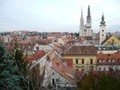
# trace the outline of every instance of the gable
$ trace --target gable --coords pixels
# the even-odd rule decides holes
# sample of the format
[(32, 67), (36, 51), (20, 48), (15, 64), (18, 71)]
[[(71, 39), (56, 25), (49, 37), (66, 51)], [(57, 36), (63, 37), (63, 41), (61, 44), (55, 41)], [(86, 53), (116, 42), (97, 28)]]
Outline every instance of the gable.
[(104, 43), (103, 41), (103, 45), (119, 45), (120, 47), (120, 41), (116, 36), (112, 35), (112, 36), (106, 39)]

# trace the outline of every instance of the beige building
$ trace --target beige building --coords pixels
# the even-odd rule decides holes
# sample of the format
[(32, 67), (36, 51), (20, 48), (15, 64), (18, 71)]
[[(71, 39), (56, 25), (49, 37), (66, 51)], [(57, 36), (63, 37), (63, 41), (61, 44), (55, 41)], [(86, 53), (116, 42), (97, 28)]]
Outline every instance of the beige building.
[(76, 69), (76, 71), (85, 71), (96, 70), (96, 62), (97, 64), (96, 59), (97, 52), (95, 46), (72, 46), (62, 54), (62, 58), (63, 60), (68, 59), (66, 63), (69, 64), (71, 61), (68, 60), (72, 60), (72, 67)]

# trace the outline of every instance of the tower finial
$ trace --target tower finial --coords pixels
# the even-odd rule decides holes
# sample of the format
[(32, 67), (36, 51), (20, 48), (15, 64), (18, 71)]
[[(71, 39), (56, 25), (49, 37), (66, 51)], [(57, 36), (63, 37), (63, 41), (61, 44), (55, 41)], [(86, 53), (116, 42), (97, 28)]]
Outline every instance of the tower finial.
[(103, 22), (104, 20), (104, 13), (102, 11), (102, 18), (101, 18)]
[(100, 23), (104, 25), (105, 25), (104, 17), (104, 13), (102, 12), (101, 22)]

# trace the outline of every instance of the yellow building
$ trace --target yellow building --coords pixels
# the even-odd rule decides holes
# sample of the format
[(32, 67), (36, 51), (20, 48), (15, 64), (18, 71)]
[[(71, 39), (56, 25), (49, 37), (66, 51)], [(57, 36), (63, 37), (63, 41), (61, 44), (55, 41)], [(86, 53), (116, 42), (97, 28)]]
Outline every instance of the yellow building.
[(110, 36), (103, 41), (102, 44), (103, 45), (116, 45), (120, 46), (120, 41), (116, 36), (112, 35)]
[(68, 64), (71, 62), (70, 60), (72, 60), (72, 66), (72, 67), (76, 69), (76, 71), (85, 71), (96, 70), (96, 62), (97, 64), (96, 59), (97, 52), (95, 46), (72, 46), (62, 54), (62, 58), (64, 61), (65, 62)]

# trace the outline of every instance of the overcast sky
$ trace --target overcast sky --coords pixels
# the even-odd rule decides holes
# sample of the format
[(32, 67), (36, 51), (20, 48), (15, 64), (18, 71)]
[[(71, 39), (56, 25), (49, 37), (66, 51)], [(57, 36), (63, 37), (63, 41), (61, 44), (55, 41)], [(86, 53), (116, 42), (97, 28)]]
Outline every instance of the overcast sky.
[(116, 31), (120, 31), (120, 0), (0, 0), (0, 32), (3, 31), (23, 30), (37, 31), (42, 32), (46, 31), (47, 32), (77, 32), (79, 31), (80, 17), (81, 11), (81, 7), (83, 8), (83, 12), (85, 21), (86, 21), (86, 17), (88, 5), (90, 5), (91, 10), (92, 22), (92, 28), (94, 32), (98, 32), (101, 18), (102, 12), (104, 12), (105, 19), (107, 27), (107, 31), (115, 32)]

